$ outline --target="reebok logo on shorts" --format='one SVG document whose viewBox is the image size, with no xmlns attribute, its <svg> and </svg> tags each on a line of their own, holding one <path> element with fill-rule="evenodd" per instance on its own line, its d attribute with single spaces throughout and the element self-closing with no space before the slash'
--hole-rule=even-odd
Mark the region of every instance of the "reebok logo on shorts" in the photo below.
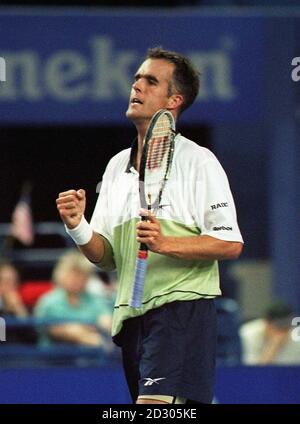
<svg viewBox="0 0 300 424">
<path fill-rule="evenodd" d="M 155 379 L 149 378 L 145 378 L 143 379 L 147 381 L 144 384 L 144 386 L 151 386 L 155 383 L 156 384 L 160 384 L 157 382 L 165 379 L 167 378 L 153 378 Z"/>
</svg>

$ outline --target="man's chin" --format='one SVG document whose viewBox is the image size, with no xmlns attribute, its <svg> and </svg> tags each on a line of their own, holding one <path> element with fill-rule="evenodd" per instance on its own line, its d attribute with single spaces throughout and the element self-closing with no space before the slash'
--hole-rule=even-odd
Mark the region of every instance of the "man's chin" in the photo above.
<svg viewBox="0 0 300 424">
<path fill-rule="evenodd" d="M 136 122 L 146 119 L 143 117 L 136 111 L 128 109 L 126 112 L 126 117 L 130 120 L 134 122 Z"/>
</svg>

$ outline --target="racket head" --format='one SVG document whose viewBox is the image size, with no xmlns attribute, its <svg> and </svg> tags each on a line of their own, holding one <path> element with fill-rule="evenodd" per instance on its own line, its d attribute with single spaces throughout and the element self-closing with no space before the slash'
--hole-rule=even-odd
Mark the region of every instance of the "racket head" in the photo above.
<svg viewBox="0 0 300 424">
<path fill-rule="evenodd" d="M 171 112 L 167 110 L 163 109 L 155 113 L 150 122 L 145 138 L 140 167 L 140 189 L 141 205 L 145 208 L 151 205 L 151 209 L 155 209 L 159 206 L 161 195 L 170 173 L 174 150 L 175 128 L 175 121 Z"/>
</svg>

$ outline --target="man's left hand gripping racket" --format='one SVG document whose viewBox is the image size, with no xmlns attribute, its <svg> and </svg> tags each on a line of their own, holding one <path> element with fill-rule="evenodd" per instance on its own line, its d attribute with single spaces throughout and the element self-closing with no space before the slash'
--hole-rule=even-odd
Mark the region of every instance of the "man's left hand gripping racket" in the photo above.
<svg viewBox="0 0 300 424">
<path fill-rule="evenodd" d="M 175 122 L 172 114 L 167 110 L 162 109 L 155 113 L 150 122 L 145 138 L 140 166 L 139 181 L 139 187 L 140 199 L 142 207 L 147 208 L 149 211 L 157 209 L 160 205 L 162 194 L 169 176 L 173 157 L 175 133 Z M 148 248 L 146 244 L 141 243 L 139 249 L 136 262 L 135 275 L 131 297 L 130 306 L 136 308 L 140 308 L 142 304 L 142 298 L 148 260 Z M 143 215 L 142 220 L 148 220 Z"/>
</svg>

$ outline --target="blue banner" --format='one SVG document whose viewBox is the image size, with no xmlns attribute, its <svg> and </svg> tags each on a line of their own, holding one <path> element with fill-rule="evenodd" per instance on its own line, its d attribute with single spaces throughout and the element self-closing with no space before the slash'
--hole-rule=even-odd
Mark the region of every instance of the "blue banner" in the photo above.
<svg viewBox="0 0 300 424">
<path fill-rule="evenodd" d="M 1 405 L 8 404 L 96 404 L 129 404 L 131 401 L 126 384 L 123 369 L 116 367 L 87 367 L 79 368 L 69 367 L 33 368 L 29 367 L 24 369 L 18 368 L 0 369 L 0 399 Z M 217 367 L 216 384 L 214 402 L 220 404 L 300 404 L 300 367 L 282 367 L 278 366 L 256 367 Z"/>
<path fill-rule="evenodd" d="M 0 123 L 23 124 L 106 124 L 125 123 L 128 98 L 134 74 L 145 56 L 147 48 L 159 45 L 188 55 L 194 62 L 202 74 L 201 91 L 196 104 L 182 116 L 182 120 L 191 123 L 204 123 L 229 122 L 259 119 L 262 108 L 264 49 L 264 18 L 260 17 L 204 15 L 193 12 L 165 12 L 159 11 L 145 12 L 107 12 L 99 10 L 75 12 L 68 10 L 58 11 L 43 9 L 24 12 L 16 10 L 0 13 L 0 56 L 6 60 L 6 82 L 0 82 Z"/>
</svg>

